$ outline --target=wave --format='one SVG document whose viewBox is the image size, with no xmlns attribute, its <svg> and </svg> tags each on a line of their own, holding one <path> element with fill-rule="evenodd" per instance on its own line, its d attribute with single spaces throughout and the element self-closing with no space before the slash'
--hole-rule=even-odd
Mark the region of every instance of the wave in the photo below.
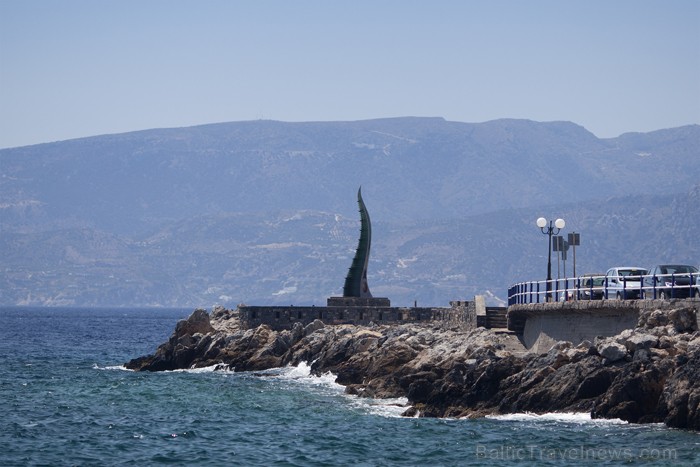
<svg viewBox="0 0 700 467">
<path fill-rule="evenodd" d="M 191 373 L 195 374 L 200 373 L 211 373 L 215 372 L 222 373 L 233 373 L 229 366 L 224 364 L 216 364 L 206 367 L 183 369 L 165 370 L 160 373 Z M 100 366 L 96 363 L 94 363 L 92 368 L 98 370 L 118 370 L 131 372 L 136 371 L 128 368 L 123 365 Z"/>
<path fill-rule="evenodd" d="M 329 389 L 333 391 L 343 393 L 344 387 L 336 382 L 337 376 L 330 372 L 318 376 L 311 374 L 311 366 L 306 362 L 301 362 L 296 366 L 289 365 L 285 367 L 271 369 L 255 373 L 256 375 L 269 376 L 281 380 L 288 380 L 305 385 Z"/>
<path fill-rule="evenodd" d="M 107 371 L 119 370 L 124 371 L 135 371 L 127 368 L 123 365 L 100 366 L 96 363 L 94 363 L 92 367 L 92 368 L 96 370 Z"/>
<path fill-rule="evenodd" d="M 402 415 L 409 407 L 407 398 L 403 397 L 398 398 L 376 399 L 368 398 L 364 398 L 352 395 L 348 395 L 351 405 L 360 410 L 366 413 L 387 418 L 407 418 L 402 416 Z"/>
<path fill-rule="evenodd" d="M 353 395 L 345 394 L 345 387 L 336 382 L 337 376 L 331 372 L 316 376 L 311 373 L 311 365 L 307 362 L 301 362 L 296 366 L 289 366 L 265 371 L 256 374 L 267 374 L 280 380 L 288 380 L 323 392 L 329 395 L 336 395 L 348 402 L 351 408 L 367 414 L 391 418 L 400 418 L 408 407 L 408 399 L 404 397 L 385 399 L 366 398 Z"/>
<path fill-rule="evenodd" d="M 620 419 L 592 419 L 590 413 L 568 412 L 556 412 L 541 414 L 526 412 L 521 413 L 498 415 L 488 415 L 484 418 L 495 420 L 506 421 L 549 421 L 571 423 L 584 425 L 585 424 L 608 425 L 627 425 L 629 423 Z"/>
<path fill-rule="evenodd" d="M 189 373 L 194 374 L 207 373 L 211 373 L 215 372 L 220 373 L 234 373 L 234 371 L 230 366 L 225 364 L 218 363 L 209 366 L 203 367 L 183 369 L 178 369 L 167 371 L 165 372 L 180 373 Z"/>
<path fill-rule="evenodd" d="M 313 375 L 311 371 L 312 364 L 301 362 L 297 365 L 252 372 L 240 372 L 241 376 L 267 377 L 281 382 L 292 383 L 309 389 L 327 396 L 336 397 L 347 402 L 351 408 L 367 414 L 390 418 L 403 418 L 402 414 L 408 409 L 408 399 L 404 397 L 385 399 L 368 398 L 345 394 L 345 387 L 336 382 L 337 376 L 331 372 L 327 372 L 321 375 Z M 235 372 L 228 365 L 220 364 L 215 364 L 210 366 L 198 368 L 180 369 L 164 371 L 161 373 L 179 373 L 202 374 L 211 373 L 230 374 Z M 122 365 L 100 366 L 95 362 L 93 369 L 104 371 L 134 371 Z"/>
</svg>

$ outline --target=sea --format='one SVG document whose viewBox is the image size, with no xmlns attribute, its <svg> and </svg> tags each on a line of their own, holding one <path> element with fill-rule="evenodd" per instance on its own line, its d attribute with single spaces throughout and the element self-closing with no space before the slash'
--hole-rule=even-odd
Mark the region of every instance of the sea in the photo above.
<svg viewBox="0 0 700 467">
<path fill-rule="evenodd" d="M 332 374 L 311 375 L 308 364 L 259 372 L 218 371 L 210 368 L 155 373 L 126 371 L 123 364 L 132 358 L 151 353 L 171 335 L 177 321 L 190 315 L 190 309 L 72 308 L 0 307 L 0 466 L 211 465 L 350 466 L 575 465 L 700 465 L 700 433 L 668 428 L 660 424 L 636 425 L 617 420 L 591 420 L 587 413 L 520 414 L 473 419 L 402 418 L 406 399 L 378 400 L 346 395 Z"/>
</svg>

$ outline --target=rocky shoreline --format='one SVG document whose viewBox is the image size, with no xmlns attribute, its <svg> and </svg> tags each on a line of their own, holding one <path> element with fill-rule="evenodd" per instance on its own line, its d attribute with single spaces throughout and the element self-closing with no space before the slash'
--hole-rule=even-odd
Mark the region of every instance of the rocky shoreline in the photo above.
<svg viewBox="0 0 700 467">
<path fill-rule="evenodd" d="M 500 334 L 481 328 L 468 332 L 438 324 L 368 325 L 325 325 L 318 320 L 304 327 L 298 323 L 291 329 L 277 332 L 264 325 L 251 329 L 241 329 L 238 311 L 215 307 L 211 314 L 202 309 L 195 310 L 189 318 L 178 323 L 172 336 L 151 355 L 130 360 L 125 367 L 139 371 L 160 371 L 218 365 L 222 368 L 238 371 L 256 371 L 308 362 L 314 374 L 333 373 L 351 395 L 381 398 L 406 397 L 410 403 L 403 415 L 430 417 L 478 417 L 492 414 L 564 412 L 590 412 L 593 418 L 617 418 L 633 423 L 664 423 L 670 427 L 700 430 L 700 341 L 695 308 L 680 304 L 672 310 L 648 310 L 641 313 L 637 327 L 608 338 L 600 338 L 575 345 L 569 342 L 558 342 L 545 354 L 528 353 L 514 335 Z"/>
</svg>

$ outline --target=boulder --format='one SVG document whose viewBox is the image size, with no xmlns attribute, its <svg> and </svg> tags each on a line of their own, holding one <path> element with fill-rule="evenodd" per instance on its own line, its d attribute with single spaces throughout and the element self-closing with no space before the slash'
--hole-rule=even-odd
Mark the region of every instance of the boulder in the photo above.
<svg viewBox="0 0 700 467">
<path fill-rule="evenodd" d="M 304 336 L 307 336 L 318 330 L 323 329 L 326 325 L 320 320 L 317 319 L 307 325 L 304 329 Z"/>
<path fill-rule="evenodd" d="M 211 325 L 209 315 L 206 310 L 200 308 L 195 310 L 187 319 L 179 321 L 176 325 L 174 335 L 178 337 L 186 335 L 192 335 L 196 333 L 207 334 L 214 331 L 214 329 Z"/>
<path fill-rule="evenodd" d="M 671 309 L 668 314 L 670 324 L 672 324 L 675 330 L 682 333 L 691 333 L 698 330 L 696 312 L 693 308 L 686 307 Z"/>
<path fill-rule="evenodd" d="M 643 349 L 647 350 L 653 347 L 657 346 L 659 340 L 656 336 L 646 333 L 634 333 L 625 339 L 621 342 L 625 347 L 630 354 L 634 354 L 638 350 Z"/>
<path fill-rule="evenodd" d="M 596 349 L 598 354 L 604 358 L 605 358 L 608 363 L 613 363 L 623 359 L 627 356 L 627 348 L 623 345 L 619 343 L 613 338 L 607 338 L 596 342 Z"/>
</svg>

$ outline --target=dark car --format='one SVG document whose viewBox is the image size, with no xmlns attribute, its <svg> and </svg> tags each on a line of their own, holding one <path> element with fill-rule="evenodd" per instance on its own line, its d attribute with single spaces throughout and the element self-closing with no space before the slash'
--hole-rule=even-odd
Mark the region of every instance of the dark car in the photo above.
<svg viewBox="0 0 700 467">
<path fill-rule="evenodd" d="M 644 291 L 644 297 L 648 299 L 687 298 L 693 296 L 695 291 L 694 285 L 697 281 L 698 268 L 690 265 L 664 264 L 656 266 L 650 269 L 647 276 L 644 277 L 643 285 Z"/>
</svg>

